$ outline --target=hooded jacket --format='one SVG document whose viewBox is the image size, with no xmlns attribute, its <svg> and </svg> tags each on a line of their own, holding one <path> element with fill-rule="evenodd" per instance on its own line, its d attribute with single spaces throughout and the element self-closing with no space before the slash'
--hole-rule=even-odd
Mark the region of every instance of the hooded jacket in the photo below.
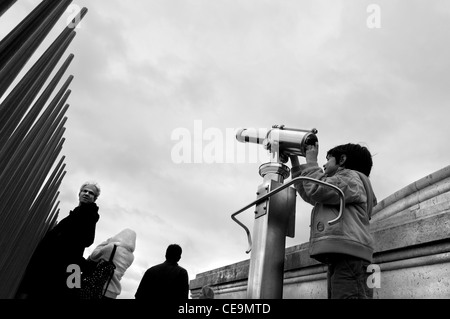
<svg viewBox="0 0 450 319">
<path fill-rule="evenodd" d="M 97 262 L 101 260 L 99 259 L 109 260 L 111 254 L 115 244 L 117 248 L 114 255 L 113 262 L 116 267 L 114 274 L 109 284 L 105 295 L 106 297 L 116 299 L 121 292 L 121 286 L 120 281 L 126 270 L 130 267 L 134 260 L 134 253 L 136 242 L 136 233 L 130 229 L 124 229 L 116 235 L 99 244 L 94 250 L 88 258 Z"/>
<path fill-rule="evenodd" d="M 311 257 L 321 262 L 328 263 L 332 254 L 345 254 L 357 257 L 372 262 L 373 250 L 373 240 L 370 230 L 370 221 L 372 209 L 377 203 L 369 178 L 360 172 L 340 167 L 333 176 L 327 176 L 318 165 L 309 163 L 292 168 L 292 178 L 304 176 L 320 180 L 338 187 L 342 190 L 345 196 L 345 208 L 341 217 L 336 224 L 329 225 L 328 221 L 336 218 L 339 213 L 339 195 L 333 188 L 319 184 L 306 181 L 300 182 L 295 186 L 302 199 L 314 206 L 311 215 L 309 252 Z"/>
</svg>

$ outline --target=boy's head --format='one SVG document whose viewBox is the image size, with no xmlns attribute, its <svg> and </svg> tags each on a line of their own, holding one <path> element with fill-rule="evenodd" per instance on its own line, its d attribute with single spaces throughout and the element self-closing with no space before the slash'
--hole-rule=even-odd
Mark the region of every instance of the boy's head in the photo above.
<svg viewBox="0 0 450 319">
<path fill-rule="evenodd" d="M 368 176 L 370 175 L 371 169 L 373 165 L 372 156 L 367 148 L 358 144 L 347 143 L 349 144 L 340 145 L 335 147 L 331 149 L 327 152 L 327 159 L 330 157 L 334 157 L 336 164 L 342 167 L 358 171 Z"/>
</svg>

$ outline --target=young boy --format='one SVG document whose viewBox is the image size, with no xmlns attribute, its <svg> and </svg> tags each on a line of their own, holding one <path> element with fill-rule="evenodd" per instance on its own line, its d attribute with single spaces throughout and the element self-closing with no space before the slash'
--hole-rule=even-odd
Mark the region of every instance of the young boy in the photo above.
<svg viewBox="0 0 450 319">
<path fill-rule="evenodd" d="M 372 209 L 377 203 L 371 184 L 368 178 L 373 164 L 371 154 L 367 148 L 356 144 L 346 144 L 335 147 L 327 152 L 327 162 L 322 170 L 318 165 L 317 158 L 319 146 L 317 142 L 315 145 L 307 145 L 305 156 L 306 164 L 300 165 L 297 156 L 290 156 L 292 167 L 291 171 L 292 177 L 305 176 L 320 180 L 338 187 L 342 190 L 345 196 L 345 209 L 337 223 L 329 226 L 328 221 L 336 218 L 339 212 L 339 195 L 333 188 L 307 181 L 301 181 L 295 186 L 302 199 L 314 206 L 311 216 L 309 253 L 311 257 L 328 265 L 327 281 L 328 285 L 328 298 L 336 299 L 345 298 L 373 298 L 373 290 L 367 286 L 367 267 L 372 263 L 373 247 L 373 241 L 369 227 Z"/>
</svg>

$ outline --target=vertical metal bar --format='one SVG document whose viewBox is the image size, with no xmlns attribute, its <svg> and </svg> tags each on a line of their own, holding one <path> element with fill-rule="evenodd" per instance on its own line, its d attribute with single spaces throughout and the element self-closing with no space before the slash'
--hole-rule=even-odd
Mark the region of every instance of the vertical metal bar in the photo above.
<svg viewBox="0 0 450 319">
<path fill-rule="evenodd" d="M 63 53 L 57 49 L 63 46 L 67 47 L 75 35 L 75 31 L 70 27 L 66 27 L 33 67 L 14 89 L 14 92 L 11 92 L 8 97 L 0 106 L 0 129 L 6 120 L 11 116 L 12 110 L 17 104 L 10 101 L 12 99 L 16 99 L 21 96 L 23 96 L 23 92 L 28 90 L 31 85 L 32 81 L 36 81 L 36 74 L 40 74 L 40 70 L 43 66 L 42 65 L 56 53 L 53 52 Z M 5 84 L 5 91 L 8 84 L 6 80 L 11 71 L 6 68 L 0 71 L 0 87 Z M 84 16 L 87 12 L 87 8 L 83 8 L 73 22 L 75 26 Z M 19 51 L 15 56 L 20 56 L 25 52 Z M 16 61 L 12 61 L 15 63 L 9 63 L 14 66 Z M 0 98 L 3 93 L 0 92 Z"/>
<path fill-rule="evenodd" d="M 62 106 L 65 102 L 70 92 L 71 91 L 67 91 L 63 98 L 57 104 L 49 106 L 45 112 L 36 123 L 26 137 L 21 143 L 19 147 L 5 166 L 5 168 L 0 173 L 0 180 L 6 185 L 8 185 L 9 181 L 8 177 L 20 171 L 19 165 L 27 155 L 25 154 L 32 154 L 35 150 L 32 146 L 33 142 L 40 139 L 45 132 L 45 130 L 49 129 L 51 124 L 56 117 L 58 112 L 62 109 Z M 0 190 L 0 198 L 4 197 L 8 189 L 5 187 Z M 2 208 L 2 204 L 0 201 L 0 209 Z"/>
<path fill-rule="evenodd" d="M 37 244 L 47 231 L 55 225 L 59 214 L 58 190 L 65 175 L 64 155 L 54 169 L 54 164 L 62 151 L 68 105 L 64 105 L 70 93 L 68 87 L 74 76 L 70 76 L 48 106 L 45 105 L 58 84 L 73 58 L 72 53 L 31 108 L 32 103 L 76 34 L 74 28 L 88 11 L 84 7 L 73 20 L 59 35 L 3 101 L 0 105 L 0 182 L 0 239 L 0 299 L 14 297 L 29 261 Z M 43 0 L 35 9 L 0 42 L 0 99 L 7 90 L 72 1 L 68 0 L 55 1 L 51 0 Z M 3 0 L 0 4 L 0 16 L 14 1 Z"/>
<path fill-rule="evenodd" d="M 44 164 L 53 162 L 51 156 L 55 154 L 52 150 L 55 149 L 55 146 L 60 140 L 59 145 L 56 149 L 61 149 L 62 145 L 62 140 L 60 141 L 64 131 L 63 128 L 64 121 L 61 121 L 57 130 L 57 134 L 54 134 L 49 142 L 44 147 L 43 152 L 40 152 L 36 160 L 40 167 L 33 165 L 30 173 L 22 177 L 20 181 L 21 185 L 31 184 L 32 186 L 27 190 L 36 193 L 39 188 L 36 188 L 36 179 L 40 174 L 42 177 L 42 166 L 47 166 Z M 0 269 L 6 270 L 0 273 L 0 280 L 7 283 L 9 278 L 4 278 L 4 274 L 11 273 L 7 270 L 13 270 L 7 266 L 15 263 L 15 259 L 14 257 L 17 251 L 16 247 L 16 242 L 10 240 L 1 245 L 2 252 L 10 258 L 3 260 L 0 264 Z M 19 225 L 16 223 L 12 223 L 13 228 L 8 230 L 9 235 L 8 238 L 15 238 L 14 234 L 20 231 Z M 19 207 L 16 211 L 23 211 L 24 207 Z"/>
<path fill-rule="evenodd" d="M 2 0 L 0 3 L 0 18 L 3 14 L 3 13 L 7 11 L 17 0 Z"/>
<path fill-rule="evenodd" d="M 61 137 L 64 131 L 63 127 L 64 121 L 62 121 L 57 131 L 48 143 L 41 146 L 41 150 L 36 151 L 31 157 L 31 160 L 36 161 L 29 164 L 31 165 L 22 165 L 22 172 L 21 172 L 15 176 L 18 182 L 9 187 L 14 191 L 10 193 L 28 195 L 23 198 L 19 198 L 16 196 L 10 196 L 6 203 L 6 204 L 9 209 L 5 220 L 3 221 L 10 225 L 9 227 L 0 237 L 7 237 L 4 239 L 15 237 L 10 233 L 18 230 L 20 226 L 19 221 L 26 217 L 23 213 L 27 211 L 27 207 L 29 207 L 41 185 L 36 182 L 45 168 L 45 161 L 50 160 L 49 156 L 52 155 L 52 149 Z M 0 243 L 1 252 L 7 254 L 12 243 L 8 240 L 2 240 Z M 2 266 L 2 262 L 0 260 L 0 270 Z"/>
<path fill-rule="evenodd" d="M 20 157 L 13 161 L 15 168 L 12 164 L 10 169 L 6 169 L 3 173 L 1 179 L 4 183 L 5 187 L 0 190 L 0 197 L 2 200 L 0 203 L 0 211 L 4 212 L 0 217 L 0 227 L 13 223 L 13 221 L 18 219 L 21 215 L 14 214 L 16 210 L 15 202 L 18 198 L 14 194 L 21 194 L 20 202 L 27 202 L 30 196 L 20 189 L 23 187 L 28 187 L 28 191 L 33 191 L 31 186 L 25 179 L 30 176 L 34 166 L 41 164 L 38 161 L 52 135 L 61 134 L 60 132 L 65 121 L 60 120 L 64 113 L 59 114 L 59 118 L 53 120 L 57 116 L 58 109 L 52 115 L 47 118 L 42 119 L 43 124 L 39 125 L 40 131 L 28 138 L 29 144 L 26 140 L 22 147 L 26 150 Z M 0 247 L 6 245 L 8 241 L 4 242 L 0 239 Z M 58 125 L 58 121 L 62 121 L 56 131 L 56 125 Z M 0 238 L 7 234 L 0 233 Z M 14 227 L 9 226 L 8 230 Z M 57 133 L 53 134 L 54 131 Z"/>
<path fill-rule="evenodd" d="M 0 96 L 1 98 L 8 88 L 20 72 L 32 55 L 42 42 L 71 2 L 71 0 L 56 2 L 57 6 L 53 12 L 48 16 L 45 19 L 39 27 L 35 31 L 16 52 L 13 56 L 0 71 Z"/>
<path fill-rule="evenodd" d="M 32 36 L 35 31 L 45 20 L 54 8 L 56 3 L 55 1 L 53 4 L 49 1 L 43 1 L 30 13 L 11 31 L 0 41 L 0 69 L 2 69 L 28 39 Z M 45 36 L 47 34 L 41 34 L 41 36 Z"/>
<path fill-rule="evenodd" d="M 3 268 L 9 275 L 2 278 L 4 284 L 10 287 L 11 295 L 10 297 L 13 297 L 13 293 L 18 287 L 25 270 L 24 266 L 18 270 L 16 265 L 20 263 L 26 265 L 29 261 L 37 245 L 37 241 L 34 238 L 37 226 L 45 220 L 45 215 L 52 210 L 52 204 L 57 198 L 50 199 L 51 190 L 46 190 L 39 205 L 39 210 L 29 214 L 29 216 L 20 232 L 17 233 L 15 237 L 11 238 L 11 242 L 22 243 L 22 245 L 17 245 L 9 255 L 9 257 Z M 60 175 L 65 166 L 61 167 L 62 159 L 51 176 Z"/>
<path fill-rule="evenodd" d="M 22 187 L 26 187 L 30 184 L 24 181 L 24 178 L 28 180 L 33 177 L 29 175 L 31 171 L 36 174 L 34 167 L 41 164 L 39 160 L 43 152 L 47 151 L 49 144 L 57 135 L 61 135 L 64 128 L 62 127 L 67 119 L 65 117 L 59 124 L 59 126 L 54 133 L 56 122 L 52 124 L 48 132 L 40 132 L 39 135 L 40 138 L 35 140 L 27 151 L 24 158 L 19 163 L 19 167 L 14 173 L 13 177 L 6 193 L 10 196 L 5 196 L 6 199 L 2 205 L 3 210 L 7 206 L 14 207 L 15 201 L 20 200 L 11 195 L 21 192 L 20 191 Z M 21 200 L 22 203 L 27 201 L 29 199 L 27 198 Z M 7 217 L 12 214 L 8 213 Z M 23 180 L 23 184 L 19 183 Z"/>
<path fill-rule="evenodd" d="M 17 149 L 19 145 L 42 110 L 45 104 L 73 58 L 73 55 L 70 55 L 58 72 L 46 89 L 23 119 L 21 121 L 19 125 L 9 139 L 4 144 L 3 148 L 0 148 L 0 172 L 2 170 L 13 154 Z M 47 109 L 53 109 L 52 105 L 57 103 L 67 89 L 73 78 L 73 75 L 68 78 L 54 98 Z M 45 116 L 45 112 L 42 116 Z"/>
<path fill-rule="evenodd" d="M 0 107 L 4 106 L 2 114 L 0 114 L 0 142 L 0 148 L 3 148 L 6 141 L 19 123 L 29 106 L 40 90 L 56 65 L 62 56 L 75 35 L 74 31 L 69 38 L 63 39 L 61 44 L 58 42 L 56 46 L 46 52 L 31 70 L 24 79 L 24 83 L 19 83 L 15 90 L 10 94 L 0 106 Z"/>
</svg>

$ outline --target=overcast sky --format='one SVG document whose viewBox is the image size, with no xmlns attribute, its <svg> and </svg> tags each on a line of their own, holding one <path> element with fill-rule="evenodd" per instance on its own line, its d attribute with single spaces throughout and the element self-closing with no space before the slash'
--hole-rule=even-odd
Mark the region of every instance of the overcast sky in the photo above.
<svg viewBox="0 0 450 319">
<path fill-rule="evenodd" d="M 327 150 L 337 145 L 351 142 L 366 145 L 375 157 L 371 180 L 379 201 L 407 185 L 448 165 L 450 54 L 450 2 L 446 0 L 349 1 L 251 0 L 183 0 L 75 1 L 55 27 L 48 41 L 53 40 L 76 10 L 85 6 L 89 10 L 66 54 L 73 53 L 75 57 L 65 76 L 73 75 L 63 151 L 67 172 L 60 189 L 60 220 L 76 206 L 79 186 L 86 180 L 96 180 L 103 189 L 98 201 L 100 215 L 94 244 L 86 250 L 86 256 L 101 242 L 127 227 L 137 231 L 135 260 L 122 279 L 122 293 L 118 298 L 132 298 L 146 269 L 164 260 L 165 249 L 169 244 L 178 243 L 184 248 L 180 265 L 187 269 L 190 279 L 203 272 L 247 259 L 247 240 L 244 230 L 231 220 L 230 215 L 255 199 L 257 187 L 262 181 L 257 168 L 268 160 L 261 146 L 247 147 L 234 139 L 233 132 L 239 127 L 268 128 L 275 124 L 302 129 L 318 128 L 319 165 L 324 165 Z M 40 1 L 22 0 L 13 5 L 0 19 L 1 38 L 26 16 Z M 307 242 L 309 237 L 309 219 L 311 208 L 297 196 L 296 237 L 287 239 L 287 247 Z M 252 231 L 254 210 L 250 209 L 238 216 Z"/>
</svg>

